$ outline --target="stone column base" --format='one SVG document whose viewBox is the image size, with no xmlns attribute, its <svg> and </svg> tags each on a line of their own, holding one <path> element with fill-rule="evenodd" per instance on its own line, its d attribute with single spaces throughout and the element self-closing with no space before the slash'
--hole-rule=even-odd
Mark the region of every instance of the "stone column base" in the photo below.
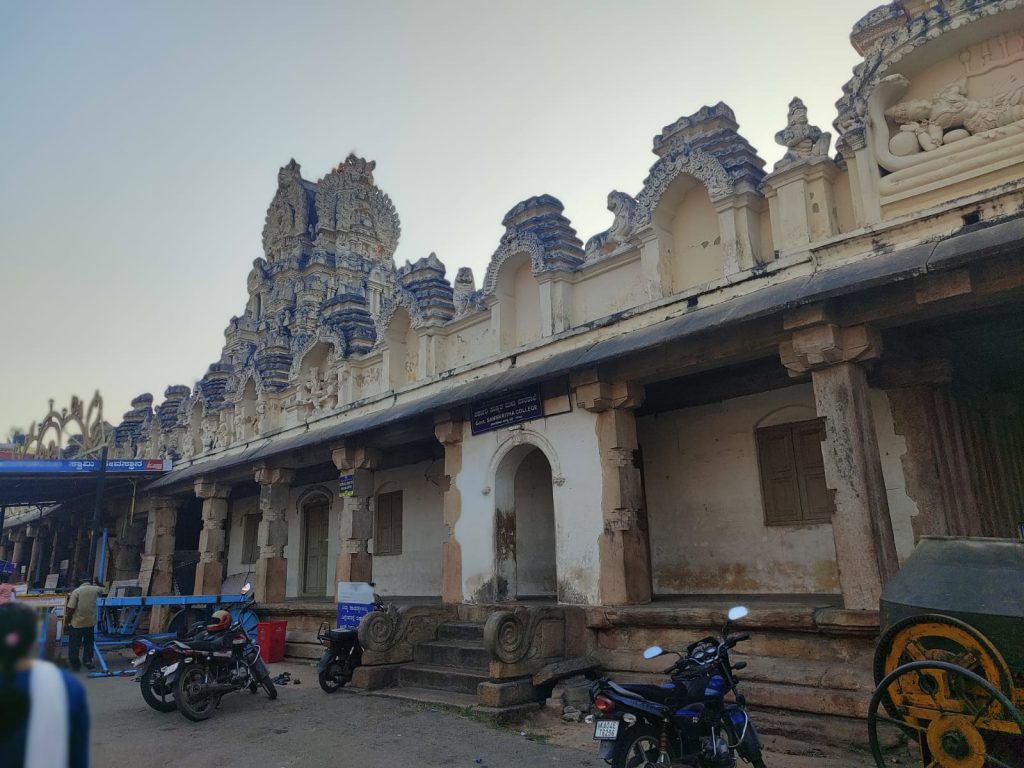
<svg viewBox="0 0 1024 768">
<path fill-rule="evenodd" d="M 256 600 L 262 603 L 271 603 L 284 601 L 286 593 L 287 559 L 283 557 L 262 557 L 257 560 L 254 585 Z"/>
<path fill-rule="evenodd" d="M 635 528 L 627 530 L 604 531 L 599 540 L 599 548 L 601 567 L 600 592 L 603 605 L 624 605 L 650 603 L 651 599 L 651 576 L 648 545 L 645 531 Z"/>
</svg>

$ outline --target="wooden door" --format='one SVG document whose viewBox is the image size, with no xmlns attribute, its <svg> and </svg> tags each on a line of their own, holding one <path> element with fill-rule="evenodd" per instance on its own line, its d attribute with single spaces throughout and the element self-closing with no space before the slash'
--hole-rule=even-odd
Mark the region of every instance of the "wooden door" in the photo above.
<svg viewBox="0 0 1024 768">
<path fill-rule="evenodd" d="M 329 508 L 326 502 L 317 502 L 305 507 L 305 530 L 304 545 L 305 559 L 303 577 L 303 594 L 314 596 L 325 596 L 327 573 Z"/>
</svg>

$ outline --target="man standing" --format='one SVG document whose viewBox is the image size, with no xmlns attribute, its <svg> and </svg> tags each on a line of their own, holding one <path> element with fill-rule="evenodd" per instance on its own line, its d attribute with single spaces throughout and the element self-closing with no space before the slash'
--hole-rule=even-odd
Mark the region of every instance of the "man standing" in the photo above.
<svg viewBox="0 0 1024 768">
<path fill-rule="evenodd" d="M 96 608 L 97 598 L 103 595 L 102 587 L 92 584 L 88 576 L 79 578 L 77 587 L 70 595 L 67 606 L 68 618 L 67 622 L 69 638 L 69 661 L 72 671 L 78 671 L 83 663 L 87 670 L 95 668 L 92 662 L 94 647 L 94 626 L 96 622 Z M 81 663 L 78 655 L 81 647 Z"/>
</svg>

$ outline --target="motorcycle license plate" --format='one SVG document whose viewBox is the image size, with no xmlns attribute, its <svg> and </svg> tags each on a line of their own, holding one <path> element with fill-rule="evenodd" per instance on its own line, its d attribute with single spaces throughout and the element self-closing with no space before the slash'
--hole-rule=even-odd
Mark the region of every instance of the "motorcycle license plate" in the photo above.
<svg viewBox="0 0 1024 768">
<path fill-rule="evenodd" d="M 147 661 L 148 656 L 139 656 L 131 662 L 131 667 L 139 667 Z"/>
<path fill-rule="evenodd" d="M 595 721 L 594 736 L 594 740 L 613 740 L 617 738 L 620 720 L 614 719 L 600 719 Z"/>
</svg>

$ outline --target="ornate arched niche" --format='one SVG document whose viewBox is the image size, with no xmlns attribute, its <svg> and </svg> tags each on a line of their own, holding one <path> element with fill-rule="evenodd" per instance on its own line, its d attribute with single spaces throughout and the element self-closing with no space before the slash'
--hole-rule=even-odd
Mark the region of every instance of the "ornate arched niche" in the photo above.
<svg viewBox="0 0 1024 768">
<path fill-rule="evenodd" d="M 653 212 L 652 220 L 659 237 L 665 239 L 669 254 L 672 293 L 677 293 L 722 277 L 725 273 L 725 259 L 719 217 L 704 185 L 691 174 L 679 174 L 666 188 Z"/>
<path fill-rule="evenodd" d="M 398 306 L 393 311 L 384 337 L 388 375 L 388 384 L 391 389 L 397 389 L 416 380 L 419 368 L 419 338 L 409 313 L 404 307 Z"/>
<path fill-rule="evenodd" d="M 258 392 L 255 380 L 250 376 L 243 387 L 240 398 L 235 407 L 235 413 L 236 435 L 243 440 L 255 437 L 259 432 L 257 406 Z"/>
<path fill-rule="evenodd" d="M 296 377 L 296 387 L 295 402 L 302 416 L 308 417 L 330 411 L 338 405 L 339 399 L 338 373 L 336 367 L 336 351 L 333 343 L 321 339 L 312 344 L 301 357 Z"/>
<path fill-rule="evenodd" d="M 492 327 L 498 338 L 500 351 L 510 351 L 540 339 L 542 334 L 540 288 L 534 273 L 531 255 L 524 250 L 509 255 L 497 270 L 494 287 L 492 313 Z"/>
</svg>

